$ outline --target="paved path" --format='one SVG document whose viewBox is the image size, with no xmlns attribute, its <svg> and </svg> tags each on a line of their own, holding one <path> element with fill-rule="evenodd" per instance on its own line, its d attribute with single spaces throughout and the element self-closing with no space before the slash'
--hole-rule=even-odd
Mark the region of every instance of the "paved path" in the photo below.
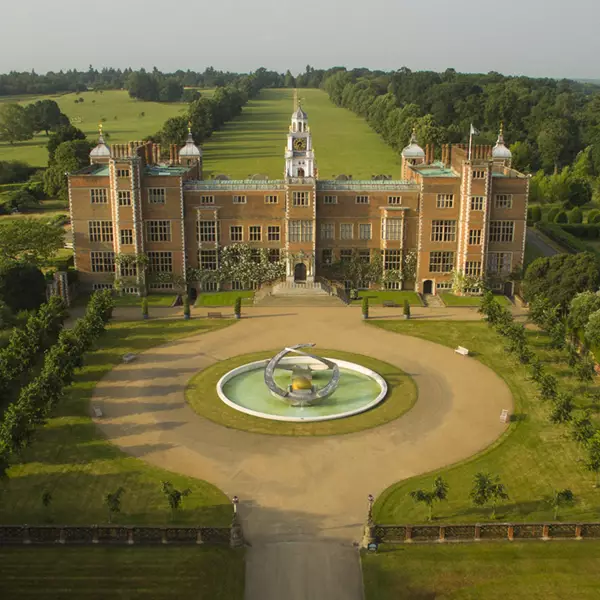
<svg viewBox="0 0 600 600">
<path fill-rule="evenodd" d="M 246 536 L 252 544 L 247 562 L 246 600 L 361 600 L 362 584 L 357 552 L 352 543 L 360 539 L 368 493 L 378 494 L 394 482 L 467 458 L 490 444 L 505 430 L 499 419 L 500 411 L 513 405 L 508 387 L 497 375 L 472 358 L 461 357 L 448 348 L 419 339 L 397 335 L 364 324 L 355 309 L 297 308 L 278 312 L 272 309 L 246 311 L 253 315 L 226 329 L 188 338 L 147 351 L 131 364 L 118 366 L 97 385 L 93 402 L 101 405 L 105 416 L 98 423 L 110 440 L 128 452 L 158 466 L 212 482 L 230 496 L 236 494 L 241 498 L 240 512 Z M 184 392 L 187 380 L 196 372 L 226 358 L 248 352 L 278 348 L 299 342 L 365 354 L 391 363 L 407 371 L 417 382 L 420 396 L 414 408 L 400 419 L 372 430 L 342 436 L 299 438 L 261 435 L 225 428 L 197 416 L 185 403 Z M 375 317 L 390 316 L 390 309 L 374 309 Z M 463 319 L 476 312 L 458 309 Z"/>
<path fill-rule="evenodd" d="M 526 242 L 531 245 L 537 248 L 540 254 L 547 257 L 552 256 L 559 253 L 559 250 L 551 244 L 549 240 L 538 231 L 531 227 L 528 227 L 526 234 Z"/>
</svg>

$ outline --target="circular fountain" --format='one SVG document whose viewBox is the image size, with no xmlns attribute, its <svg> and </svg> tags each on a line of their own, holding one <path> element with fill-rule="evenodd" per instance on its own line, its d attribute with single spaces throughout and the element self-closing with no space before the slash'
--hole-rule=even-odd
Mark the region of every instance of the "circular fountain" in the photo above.
<svg viewBox="0 0 600 600">
<path fill-rule="evenodd" d="M 387 392 L 387 384 L 379 374 L 361 365 L 343 360 L 321 357 L 302 351 L 301 348 L 313 347 L 315 344 L 300 344 L 283 350 L 270 359 L 251 362 L 229 371 L 217 382 L 217 393 L 222 401 L 236 410 L 258 417 L 280 421 L 299 422 L 323 421 L 351 416 L 372 408 L 383 400 Z"/>
</svg>

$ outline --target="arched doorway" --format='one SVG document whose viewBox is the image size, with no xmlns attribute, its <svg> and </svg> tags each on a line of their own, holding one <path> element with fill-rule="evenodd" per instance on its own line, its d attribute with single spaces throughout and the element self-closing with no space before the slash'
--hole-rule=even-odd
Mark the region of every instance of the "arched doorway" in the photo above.
<svg viewBox="0 0 600 600">
<path fill-rule="evenodd" d="M 303 177 L 305 176 L 305 172 L 303 168 L 298 168 L 298 177 Z"/>
<path fill-rule="evenodd" d="M 432 294 L 433 292 L 433 284 L 432 280 L 427 280 L 423 282 L 423 294 Z"/>
<path fill-rule="evenodd" d="M 297 263 L 294 268 L 294 282 L 306 282 L 307 273 L 307 269 L 305 263 Z"/>
<path fill-rule="evenodd" d="M 505 296 L 507 296 L 512 297 L 513 295 L 514 290 L 514 286 L 513 282 L 509 281 L 507 281 L 506 283 L 505 281 L 503 292 Z"/>
</svg>

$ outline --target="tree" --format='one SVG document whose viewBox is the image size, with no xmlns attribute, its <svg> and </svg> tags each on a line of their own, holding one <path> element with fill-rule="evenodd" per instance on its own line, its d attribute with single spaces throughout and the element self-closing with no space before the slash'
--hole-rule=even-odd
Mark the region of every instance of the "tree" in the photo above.
<svg viewBox="0 0 600 600">
<path fill-rule="evenodd" d="M 47 144 L 47 148 L 49 156 L 49 163 L 52 163 L 57 148 L 64 142 L 80 140 L 85 140 L 86 136 L 84 132 L 70 124 L 59 127 L 53 134 L 50 135 Z"/>
<path fill-rule="evenodd" d="M 87 140 L 76 140 L 61 143 L 57 148 L 52 161 L 44 175 L 44 190 L 47 195 L 51 197 L 57 197 L 63 200 L 68 199 L 68 186 L 67 173 L 74 172 L 89 164 L 89 155 L 92 146 Z"/>
<path fill-rule="evenodd" d="M 182 96 L 183 92 L 183 86 L 174 78 L 166 78 L 160 85 L 158 98 L 160 102 L 175 102 L 180 100 Z"/>
<path fill-rule="evenodd" d="M 540 222 L 542 219 L 542 214 L 541 207 L 538 205 L 534 205 L 532 206 L 531 207 L 531 221 L 534 223 Z"/>
<path fill-rule="evenodd" d="M 39 308 L 46 299 L 46 282 L 43 274 L 39 268 L 33 264 L 13 261 L 0 264 L 0 301 L 4 302 L 15 314 L 22 310 L 31 310 Z M 5 240 L 0 234 L 0 239 Z"/>
<path fill-rule="evenodd" d="M 583 383 L 588 383 L 594 381 L 595 371 L 595 363 L 589 354 L 584 354 L 586 355 L 581 356 L 579 361 L 576 364 L 574 369 L 576 377 Z"/>
<path fill-rule="evenodd" d="M 111 523 L 113 515 L 121 512 L 121 503 L 122 497 L 126 490 L 122 487 L 119 487 L 116 491 L 109 493 L 105 494 L 104 502 L 108 510 L 108 522 Z"/>
<path fill-rule="evenodd" d="M 595 312 L 600 310 L 600 293 L 589 291 L 578 293 L 572 300 L 569 307 L 569 324 L 571 328 L 577 331 L 583 331 L 589 320 L 590 315 Z"/>
<path fill-rule="evenodd" d="M 554 222 L 560 224 L 566 224 L 568 221 L 568 216 L 566 212 L 567 211 L 561 210 L 556 216 Z"/>
<path fill-rule="evenodd" d="M 573 493 L 570 489 L 567 488 L 560 491 L 556 490 L 550 499 L 549 504 L 553 508 L 554 512 L 554 520 L 558 520 L 559 509 L 564 506 L 569 506 L 573 505 L 575 501 L 575 497 Z"/>
<path fill-rule="evenodd" d="M 172 516 L 174 516 L 176 510 L 180 508 L 183 498 L 187 496 L 191 493 L 191 489 L 186 489 L 181 491 L 176 489 L 169 481 L 163 481 L 161 485 L 162 491 L 166 498 L 170 508 L 172 512 Z"/>
<path fill-rule="evenodd" d="M 565 148 L 569 141 L 569 131 L 567 122 L 563 119 L 549 118 L 543 124 L 540 132 L 537 138 L 537 143 L 542 164 L 547 171 L 551 170 L 558 171 L 559 163 Z"/>
<path fill-rule="evenodd" d="M 18 104 L 8 104 L 0 104 L 0 140 L 9 142 L 12 146 L 17 141 L 21 141 L 31 139 L 34 133 L 32 125 L 25 108 Z"/>
<path fill-rule="evenodd" d="M 585 467 L 596 475 L 596 482 L 595 487 L 600 487 L 600 432 L 596 431 L 593 436 L 588 439 L 586 447 L 587 451 L 587 456 L 585 462 Z"/>
<path fill-rule="evenodd" d="M 568 222 L 572 224 L 578 224 L 583 223 L 583 214 L 580 208 L 576 206 L 576 207 L 569 211 L 568 215 Z"/>
<path fill-rule="evenodd" d="M 25 212 L 29 210 L 32 210 L 40 206 L 39 200 L 30 192 L 25 189 L 20 189 L 10 194 L 6 206 L 12 211 Z"/>
<path fill-rule="evenodd" d="M 571 420 L 572 412 L 574 408 L 573 398 L 568 394 L 562 393 L 558 393 L 554 400 L 550 416 L 550 421 L 555 424 L 565 423 Z"/>
<path fill-rule="evenodd" d="M 592 197 L 592 189 L 590 183 L 583 179 L 572 179 L 568 181 L 567 190 L 567 195 L 565 203 L 565 207 L 578 207 L 583 206 L 591 201 Z"/>
<path fill-rule="evenodd" d="M 547 373 L 543 373 L 540 377 L 539 383 L 539 388 L 540 398 L 543 400 L 554 400 L 557 396 L 557 379 L 552 375 Z"/>
<path fill-rule="evenodd" d="M 296 83 L 295 79 L 291 73 L 288 69 L 285 74 L 284 83 L 284 87 L 288 88 L 292 88 L 296 87 Z"/>
<path fill-rule="evenodd" d="M 577 414 L 571 421 L 571 438 L 575 441 L 582 444 L 586 444 L 590 438 L 592 438 L 596 432 L 596 428 L 592 421 L 590 411 L 586 410 Z"/>
<path fill-rule="evenodd" d="M 132 72 L 129 76 L 126 83 L 126 88 L 132 98 L 148 101 L 159 101 L 159 84 L 156 78 L 142 70 L 138 72 Z"/>
<path fill-rule="evenodd" d="M 584 329 L 585 334 L 585 338 L 589 345 L 593 347 L 600 345 L 600 309 L 591 314 L 586 325 Z"/>
<path fill-rule="evenodd" d="M 167 119 L 157 137 L 159 137 L 162 144 L 167 145 L 172 144 L 183 145 L 186 139 L 188 132 L 188 122 L 186 117 L 180 116 Z"/>
<path fill-rule="evenodd" d="M 410 492 L 409 496 L 413 499 L 415 503 L 424 503 L 428 508 L 428 520 L 431 521 L 432 519 L 433 503 L 447 499 L 448 485 L 439 475 L 434 481 L 431 490 L 418 489 Z"/>
<path fill-rule="evenodd" d="M 473 489 L 470 494 L 471 499 L 476 506 L 483 506 L 489 503 L 492 503 L 492 510 L 491 517 L 495 519 L 496 511 L 496 506 L 499 500 L 505 500 L 509 498 L 508 494 L 498 475 L 494 476 L 487 473 L 479 472 L 474 477 Z"/>
<path fill-rule="evenodd" d="M 45 131 L 47 136 L 50 130 L 59 126 L 64 116 L 61 112 L 58 105 L 55 101 L 48 99 L 44 99 L 28 105 L 26 108 L 27 113 L 32 125 L 34 132 Z"/>
<path fill-rule="evenodd" d="M 64 230 L 55 224 L 42 219 L 30 218 L 8 220 L 0 224 L 0 261 L 12 261 L 19 260 L 37 265 L 42 265 L 55 256 L 56 252 L 64 246 Z"/>
</svg>

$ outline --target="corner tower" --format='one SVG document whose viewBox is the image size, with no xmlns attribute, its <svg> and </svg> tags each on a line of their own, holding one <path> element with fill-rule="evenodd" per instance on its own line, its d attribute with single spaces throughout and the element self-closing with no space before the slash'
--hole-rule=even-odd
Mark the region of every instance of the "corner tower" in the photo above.
<svg viewBox="0 0 600 600">
<path fill-rule="evenodd" d="M 286 161 L 285 174 L 286 178 L 311 178 L 315 177 L 315 171 L 314 152 L 312 146 L 312 138 L 308 124 L 308 117 L 299 104 L 292 116 L 287 141 L 285 156 Z"/>
</svg>

